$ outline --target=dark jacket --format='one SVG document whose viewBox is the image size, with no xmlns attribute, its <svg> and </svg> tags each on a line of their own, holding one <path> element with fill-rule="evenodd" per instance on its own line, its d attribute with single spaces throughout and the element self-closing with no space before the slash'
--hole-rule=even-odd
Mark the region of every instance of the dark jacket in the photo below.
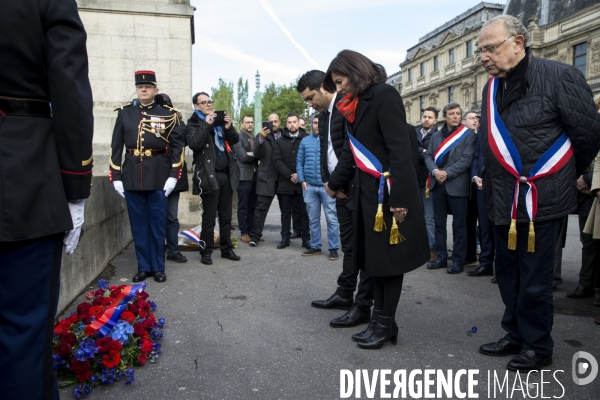
<svg viewBox="0 0 600 400">
<path fill-rule="evenodd" d="M 31 102 L 45 107 L 48 114 L 51 105 L 52 117 L 12 115 L 6 107 L 0 114 L 0 133 L 2 152 L 0 159 L 0 242 L 5 242 L 32 239 L 67 231 L 73 228 L 67 201 L 89 198 L 92 176 L 93 101 L 88 75 L 88 61 L 86 47 L 86 34 L 74 1 L 23 0 L 2 2 L 0 13 L 0 25 L 2 29 L 0 36 L 0 97 L 39 100 L 47 103 Z"/>
<path fill-rule="evenodd" d="M 372 86 L 360 96 L 354 123 L 348 125 L 351 134 L 381 162 L 384 171 L 391 170 L 393 183 L 389 194 L 386 186 L 384 192 L 383 203 L 384 219 L 387 229 L 382 232 L 374 232 L 373 227 L 378 206 L 378 196 L 379 180 L 357 168 L 352 168 L 355 164 L 347 139 L 344 145 L 344 150 L 336 168 L 329 178 L 329 187 L 334 190 L 340 189 L 355 178 L 355 187 L 354 242 L 353 261 L 370 276 L 379 277 L 394 276 L 414 270 L 425 263 L 429 258 L 429 249 L 423 208 L 415 170 L 416 158 L 416 148 L 412 149 L 403 103 L 398 91 L 386 84 L 378 84 Z M 399 244 L 390 245 L 390 229 L 392 225 L 390 207 L 407 207 L 408 213 L 403 223 L 399 225 L 399 232 L 407 239 Z"/>
<path fill-rule="evenodd" d="M 256 191 L 257 195 L 273 197 L 276 193 L 276 187 L 279 174 L 273 162 L 274 150 L 276 143 L 273 134 L 269 134 L 261 144 L 261 141 L 258 134 L 255 140 L 254 157 L 259 160 L 259 165 L 257 171 L 257 182 Z"/>
<path fill-rule="evenodd" d="M 419 161 L 420 157 L 419 150 L 419 144 L 417 138 L 412 134 L 416 129 L 412 124 L 407 124 L 408 133 L 411 147 L 411 151 L 413 164 L 413 167 L 418 177 L 419 167 Z"/>
<path fill-rule="evenodd" d="M 573 67 L 551 60 L 534 58 L 529 49 L 525 58 L 501 80 L 497 96 L 499 113 L 520 155 L 523 166 L 522 175 L 527 176 L 533 166 L 565 131 L 572 142 L 574 156 L 558 173 L 536 180 L 538 203 L 536 221 L 544 221 L 560 218 L 577 209 L 576 179 L 585 171 L 600 149 L 600 115 L 596 111 L 591 91 L 580 71 Z M 489 217 L 498 225 L 509 225 L 511 218 L 510 208 L 516 179 L 501 166 L 490 149 L 488 138 L 487 101 L 489 81 L 483 89 L 482 118 L 480 131 L 484 161 L 483 182 Z M 520 185 L 517 223 L 530 222 L 525 209 L 525 184 Z"/>
<path fill-rule="evenodd" d="M 329 132 L 329 122 L 327 112 L 320 113 L 318 122 L 319 126 L 319 135 L 321 151 L 320 163 L 321 167 L 321 174 L 323 182 L 328 182 L 330 174 L 328 168 L 327 158 L 329 135 L 331 135 L 332 146 L 338 160 L 338 162 L 343 152 L 344 142 L 346 138 L 345 121 L 342 115 L 334 105 L 331 117 L 331 132 Z M 344 96 L 337 95 L 336 101 L 338 101 Z"/>
<path fill-rule="evenodd" d="M 428 149 L 425 155 L 425 163 L 430 173 L 437 169 L 444 170 L 447 174 L 447 179 L 444 184 L 448 195 L 459 197 L 468 197 L 470 193 L 471 171 L 471 167 L 476 135 L 473 131 L 469 130 L 466 136 L 451 150 L 446 154 L 447 162 L 445 166 L 438 166 L 433 160 L 433 156 L 443 140 L 443 129 L 434 133 L 429 143 Z M 438 184 L 433 174 L 430 180 L 430 189 L 434 189 Z M 457 129 L 463 127 L 459 125 Z"/>
<path fill-rule="evenodd" d="M 279 173 L 277 194 L 293 194 L 295 191 L 301 193 L 302 189 L 300 182 L 294 184 L 290 179 L 291 175 L 297 172 L 296 167 L 298 151 L 301 142 L 304 137 L 308 136 L 305 130 L 300 129 L 296 138 L 292 137 L 287 129 L 284 129 L 282 135 L 276 142 L 274 149 L 273 162 L 275 167 Z"/>
<path fill-rule="evenodd" d="M 258 166 L 258 160 L 253 157 L 246 154 L 251 151 L 250 140 L 248 136 L 243 132 L 239 132 L 239 141 L 236 145 L 242 151 L 236 150 L 236 160 L 238 164 L 240 171 L 240 181 L 252 181 L 255 177 L 256 170 Z M 254 137 L 251 139 L 254 140 Z"/>
<path fill-rule="evenodd" d="M 185 192 L 189 190 L 188 171 L 188 167 L 184 157 L 181 173 L 178 180 L 173 192 Z M 185 146 L 187 146 L 187 140 L 186 142 L 185 132 L 186 128 L 185 123 L 181 120 L 181 125 L 182 137 L 184 141 L 182 152 L 185 158 Z"/>
<path fill-rule="evenodd" d="M 200 118 L 194 113 L 188 121 L 186 131 L 186 138 L 189 148 L 193 150 L 194 165 L 193 188 L 193 194 L 199 194 L 204 195 L 208 194 L 214 190 L 218 190 L 218 183 L 215 174 L 215 160 L 217 156 L 215 148 L 214 139 L 213 127 Z M 239 141 L 239 137 L 233 126 L 228 129 L 223 128 L 226 144 L 228 143 L 230 148 L 226 150 L 226 154 L 229 159 L 229 175 L 232 190 L 236 190 L 239 182 L 239 168 L 235 160 L 232 147 Z"/>
<path fill-rule="evenodd" d="M 423 138 L 423 136 L 421 132 L 421 128 L 416 128 L 414 129 L 418 143 L 419 159 L 419 167 L 417 176 L 420 188 L 425 188 L 426 182 L 429 175 L 429 171 L 425 163 L 425 154 L 424 150 L 427 150 L 432 136 L 438 130 L 437 125 L 434 125 Z"/>
</svg>

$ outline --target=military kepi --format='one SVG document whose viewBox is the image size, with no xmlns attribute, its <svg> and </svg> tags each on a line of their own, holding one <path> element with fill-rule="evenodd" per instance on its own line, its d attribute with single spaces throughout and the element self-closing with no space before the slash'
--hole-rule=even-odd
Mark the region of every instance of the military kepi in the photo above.
<svg viewBox="0 0 600 400">
<path fill-rule="evenodd" d="M 135 85 L 147 83 L 151 84 L 156 85 L 156 76 L 155 72 L 147 70 L 141 70 L 135 72 Z"/>
</svg>

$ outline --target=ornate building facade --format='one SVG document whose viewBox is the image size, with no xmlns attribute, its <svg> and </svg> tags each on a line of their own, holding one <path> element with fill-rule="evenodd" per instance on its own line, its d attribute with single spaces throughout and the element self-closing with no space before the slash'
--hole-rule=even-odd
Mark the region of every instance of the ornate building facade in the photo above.
<svg viewBox="0 0 600 400">
<path fill-rule="evenodd" d="M 560 0 L 510 0 L 506 5 L 483 2 L 472 8 L 421 38 L 418 44 L 408 49 L 405 61 L 401 63 L 401 85 L 387 81 L 398 88 L 402 94 L 409 124 L 420 125 L 420 110 L 429 106 L 440 109 L 451 100 L 457 102 L 466 110 L 480 111 L 481 106 L 481 91 L 489 77 L 474 54 L 479 33 L 484 23 L 501 13 L 514 15 L 522 20 L 531 33 L 531 47 L 535 56 L 554 59 L 576 66 L 583 72 L 595 95 L 600 94 L 600 3 L 596 0 L 580 0 L 576 1 Z"/>
</svg>

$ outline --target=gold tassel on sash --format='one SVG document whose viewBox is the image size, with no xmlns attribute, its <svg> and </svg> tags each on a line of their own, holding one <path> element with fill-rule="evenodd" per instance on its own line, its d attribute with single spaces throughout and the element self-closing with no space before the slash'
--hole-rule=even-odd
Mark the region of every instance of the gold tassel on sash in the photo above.
<svg viewBox="0 0 600 400">
<path fill-rule="evenodd" d="M 398 226 L 394 217 L 392 217 L 392 226 L 390 236 L 390 244 L 398 244 L 406 239 L 399 233 Z"/>
<path fill-rule="evenodd" d="M 516 250 L 517 242 L 516 219 L 512 219 L 511 222 L 509 230 L 508 245 L 508 249 L 512 250 Z"/>
<path fill-rule="evenodd" d="M 528 243 L 528 252 L 535 252 L 535 236 L 534 225 L 533 221 L 531 221 L 529 226 Z"/>
<path fill-rule="evenodd" d="M 375 219 L 374 231 L 378 232 L 382 232 L 386 228 L 383 216 L 383 205 L 379 203 Z"/>
<path fill-rule="evenodd" d="M 428 198 L 429 198 L 430 193 L 429 186 L 428 184 L 426 187 L 425 193 L 425 197 Z"/>
</svg>

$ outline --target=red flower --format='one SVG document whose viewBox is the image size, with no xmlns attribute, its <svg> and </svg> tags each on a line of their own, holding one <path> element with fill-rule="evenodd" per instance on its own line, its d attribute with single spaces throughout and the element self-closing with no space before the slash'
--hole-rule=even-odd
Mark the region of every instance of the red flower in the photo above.
<svg viewBox="0 0 600 400">
<path fill-rule="evenodd" d="M 142 323 L 143 325 L 146 329 L 150 329 L 156 326 L 156 322 L 148 318 L 149 319 L 145 319 Z"/>
<path fill-rule="evenodd" d="M 77 338 L 74 333 L 68 332 L 61 336 L 61 343 L 66 344 L 68 344 L 72 346 L 77 343 Z"/>
<path fill-rule="evenodd" d="M 113 304 L 114 300 L 115 299 L 108 297 L 110 298 L 103 298 L 101 304 L 106 307 L 110 307 Z"/>
<path fill-rule="evenodd" d="M 61 343 L 61 344 L 55 347 L 54 348 L 54 353 L 63 358 L 65 358 L 71 355 L 72 350 L 72 346 L 70 344 L 66 343 Z"/>
<path fill-rule="evenodd" d="M 110 345 L 109 347 L 109 351 L 113 351 L 119 353 L 122 348 L 122 344 L 117 340 L 113 340 Z"/>
<path fill-rule="evenodd" d="M 102 297 L 97 297 L 99 298 L 95 298 L 92 302 L 92 305 L 96 306 L 97 305 L 101 305 L 103 300 L 105 299 Z"/>
<path fill-rule="evenodd" d="M 92 374 L 91 370 L 88 370 L 77 374 L 77 378 L 79 381 L 80 382 L 84 382 L 91 378 Z"/>
<path fill-rule="evenodd" d="M 96 318 L 97 319 L 101 317 L 104 313 L 104 311 L 103 307 L 99 306 L 94 306 L 89 309 L 89 315 Z"/>
<path fill-rule="evenodd" d="M 143 324 L 139 322 L 137 322 L 133 324 L 134 331 L 134 335 L 141 337 L 149 336 Z"/>
<path fill-rule="evenodd" d="M 153 344 L 150 340 L 146 339 L 143 339 L 141 347 L 141 354 L 147 355 L 152 352 L 153 348 Z"/>
<path fill-rule="evenodd" d="M 87 314 L 92 306 L 90 303 L 85 302 L 80 304 L 77 307 L 77 314 L 81 315 L 83 314 Z"/>
<path fill-rule="evenodd" d="M 136 305 L 132 303 L 130 304 L 128 304 L 127 311 L 129 311 L 135 315 L 137 315 L 139 312 L 139 307 Z"/>
<path fill-rule="evenodd" d="M 90 337 L 95 335 L 97 331 L 96 331 L 95 327 L 94 329 L 91 325 L 89 325 L 84 328 L 84 332 L 86 336 L 90 336 Z"/>
<path fill-rule="evenodd" d="M 98 347 L 100 353 L 108 353 L 110 349 L 110 343 L 114 340 L 110 337 L 106 337 L 96 340 L 96 347 Z"/>
<path fill-rule="evenodd" d="M 146 300 L 148 298 L 148 294 L 146 292 L 142 291 L 142 292 L 136 294 L 136 297 L 139 299 Z"/>
<path fill-rule="evenodd" d="M 142 366 L 143 365 L 146 363 L 147 359 L 146 354 L 145 356 L 142 352 L 138 357 L 138 360 Z"/>
<path fill-rule="evenodd" d="M 131 324 L 135 319 L 135 315 L 132 313 L 128 311 L 126 311 L 122 313 L 120 318 L 123 320 L 124 320 Z"/>
<path fill-rule="evenodd" d="M 71 365 L 70 369 L 74 371 L 77 374 L 91 370 L 90 369 L 90 361 L 88 360 L 82 362 L 78 361 L 75 357 L 72 357 L 71 361 Z"/>
<path fill-rule="evenodd" d="M 71 322 L 72 323 L 74 323 L 78 321 L 79 319 L 79 315 L 76 313 L 67 318 L 67 320 Z"/>
<path fill-rule="evenodd" d="M 94 294 L 95 292 L 94 291 L 90 291 L 85 294 L 85 298 L 89 300 L 93 299 L 95 295 Z"/>
<path fill-rule="evenodd" d="M 88 314 L 86 314 L 81 316 L 81 320 L 85 325 L 89 325 L 92 321 L 92 317 Z"/>
<path fill-rule="evenodd" d="M 54 329 L 54 333 L 57 335 L 67 333 L 69 330 L 72 324 L 68 319 L 63 319 L 57 323 Z"/>
<path fill-rule="evenodd" d="M 121 358 L 119 353 L 115 351 L 112 351 L 102 357 L 102 364 L 107 368 L 112 368 L 118 366 L 120 362 Z"/>
</svg>

